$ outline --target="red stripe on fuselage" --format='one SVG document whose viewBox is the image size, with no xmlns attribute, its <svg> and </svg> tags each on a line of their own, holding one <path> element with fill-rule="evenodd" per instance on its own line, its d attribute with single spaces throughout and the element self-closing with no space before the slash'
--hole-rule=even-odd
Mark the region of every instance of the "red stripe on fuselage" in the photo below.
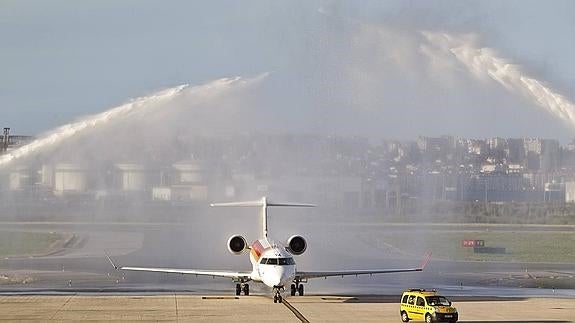
<svg viewBox="0 0 575 323">
<path fill-rule="evenodd" d="M 261 244 L 259 240 L 257 240 L 252 244 L 251 249 L 251 251 L 252 255 L 256 261 L 259 261 L 259 259 L 261 255 L 264 251 L 264 247 Z"/>
</svg>

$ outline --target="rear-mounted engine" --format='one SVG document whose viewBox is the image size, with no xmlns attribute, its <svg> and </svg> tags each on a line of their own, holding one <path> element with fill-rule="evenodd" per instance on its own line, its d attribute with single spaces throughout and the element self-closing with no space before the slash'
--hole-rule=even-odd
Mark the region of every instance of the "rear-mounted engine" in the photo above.
<svg viewBox="0 0 575 323">
<path fill-rule="evenodd" d="M 287 242 L 287 248 L 289 252 L 295 255 L 300 255 L 304 253 L 307 247 L 307 243 L 305 239 L 302 237 L 297 235 L 293 235 L 295 236 L 290 237 Z"/>
<path fill-rule="evenodd" d="M 229 239 L 227 244 L 229 252 L 235 255 L 237 255 L 242 254 L 247 248 L 248 250 L 246 241 L 244 237 L 240 235 L 234 235 L 229 238 Z"/>
</svg>

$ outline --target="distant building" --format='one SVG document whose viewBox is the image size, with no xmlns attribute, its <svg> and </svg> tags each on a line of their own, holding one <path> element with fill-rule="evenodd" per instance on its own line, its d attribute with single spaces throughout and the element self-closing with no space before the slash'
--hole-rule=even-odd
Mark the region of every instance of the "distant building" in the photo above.
<svg viewBox="0 0 575 323">
<path fill-rule="evenodd" d="M 524 146 L 525 152 L 533 152 L 537 154 L 541 154 L 542 148 L 543 142 L 542 144 L 542 139 L 536 138 L 525 138 L 524 141 Z"/>
<path fill-rule="evenodd" d="M 575 181 L 569 181 L 565 183 L 565 202 L 570 203 L 575 203 Z"/>
<path fill-rule="evenodd" d="M 433 137 L 428 137 L 420 136 L 417 141 L 417 145 L 421 152 L 424 162 L 429 162 L 433 163 L 441 161 L 441 162 L 445 162 L 448 155 L 454 152 L 456 145 L 455 139 L 451 136 Z"/>
<path fill-rule="evenodd" d="M 565 201 L 566 197 L 565 190 L 565 184 L 563 183 L 556 183 L 552 182 L 550 183 L 545 183 L 544 190 L 544 202 L 561 202 Z"/>
<path fill-rule="evenodd" d="M 557 140 L 544 139 L 542 143 L 540 158 L 540 169 L 545 172 L 551 172 L 559 169 L 560 153 L 560 146 Z"/>
<path fill-rule="evenodd" d="M 484 155 L 488 153 L 488 147 L 485 141 L 483 140 L 470 139 L 468 145 L 468 152 L 469 154 L 480 155 Z"/>
<path fill-rule="evenodd" d="M 446 153 L 452 150 L 455 146 L 455 142 L 454 137 L 450 136 L 434 137 L 429 137 L 419 136 L 417 142 L 418 147 L 423 151 L 432 152 L 437 152 L 441 151 Z"/>
<path fill-rule="evenodd" d="M 518 164 L 523 164 L 526 156 L 526 152 L 524 144 L 524 139 L 518 139 L 512 138 L 507 140 L 507 147 L 506 151 L 507 155 L 507 159 L 509 163 Z"/>
<path fill-rule="evenodd" d="M 496 150 L 505 150 L 507 147 L 507 143 L 506 139 L 495 137 L 496 138 L 491 138 L 487 140 L 489 147 L 489 149 L 493 151 Z"/>
</svg>

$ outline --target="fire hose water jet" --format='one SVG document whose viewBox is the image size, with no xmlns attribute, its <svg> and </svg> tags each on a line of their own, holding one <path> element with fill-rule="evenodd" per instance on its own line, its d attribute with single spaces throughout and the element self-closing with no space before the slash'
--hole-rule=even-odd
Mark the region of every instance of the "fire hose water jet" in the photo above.
<svg viewBox="0 0 575 323">
<path fill-rule="evenodd" d="M 472 38 L 456 35 L 444 33 L 423 32 L 423 34 L 429 42 L 436 46 L 448 54 L 453 56 L 471 72 L 479 78 L 490 78 L 505 87 L 508 91 L 519 94 L 531 100 L 537 105 L 543 108 L 548 112 L 557 117 L 575 126 L 575 104 L 564 96 L 558 93 L 535 78 L 528 76 L 519 65 L 513 64 L 507 59 L 498 56 L 497 52 L 493 49 L 484 47 L 481 48 L 476 46 Z"/>
<path fill-rule="evenodd" d="M 62 143 L 62 142 L 91 128 L 102 126 L 113 120 L 120 118 L 129 116 L 137 111 L 141 112 L 150 109 L 160 108 L 162 103 L 167 103 L 179 97 L 185 96 L 187 100 L 203 100 L 212 96 L 216 96 L 239 86 L 250 84 L 261 79 L 267 75 L 266 73 L 252 79 L 244 79 L 239 77 L 219 79 L 203 85 L 197 86 L 191 86 L 186 84 L 160 91 L 150 95 L 134 99 L 127 103 L 98 114 L 88 117 L 76 122 L 70 123 L 55 129 L 44 136 L 26 145 L 0 156 L 0 167 L 5 166 L 14 161 L 31 155 Z"/>
</svg>

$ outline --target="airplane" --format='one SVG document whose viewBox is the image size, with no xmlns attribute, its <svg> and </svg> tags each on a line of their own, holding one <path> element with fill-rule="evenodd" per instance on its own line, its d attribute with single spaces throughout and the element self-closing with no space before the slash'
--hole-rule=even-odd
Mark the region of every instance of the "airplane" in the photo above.
<svg viewBox="0 0 575 323">
<path fill-rule="evenodd" d="M 249 246 L 242 235 L 234 235 L 229 238 L 227 244 L 229 252 L 235 255 L 240 255 L 249 251 L 250 260 L 252 264 L 252 271 L 239 272 L 190 269 L 143 267 L 117 266 L 107 253 L 106 256 L 111 265 L 117 270 L 155 272 L 201 275 L 216 277 L 231 278 L 236 284 L 236 295 L 249 295 L 249 281 L 260 282 L 271 288 L 274 294 L 274 303 L 283 303 L 282 293 L 286 286 L 290 286 L 290 296 L 304 295 L 304 283 L 308 283 L 308 279 L 334 276 L 367 275 L 388 273 L 415 272 L 423 271 L 430 259 L 431 253 L 426 255 L 421 266 L 416 268 L 330 271 L 302 271 L 298 270 L 293 256 L 303 255 L 307 248 L 307 242 L 301 235 L 294 235 L 290 237 L 285 245 L 272 240 L 268 236 L 268 207 L 314 207 L 314 204 L 290 203 L 278 203 L 270 202 L 265 196 L 259 200 L 244 202 L 216 203 L 210 205 L 214 207 L 261 207 L 262 230 L 261 237 Z"/>
</svg>

